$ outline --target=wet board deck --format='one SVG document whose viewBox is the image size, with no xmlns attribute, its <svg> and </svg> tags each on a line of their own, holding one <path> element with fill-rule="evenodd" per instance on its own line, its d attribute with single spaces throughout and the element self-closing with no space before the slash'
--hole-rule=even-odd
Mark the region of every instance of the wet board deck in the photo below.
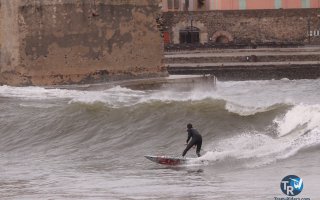
<svg viewBox="0 0 320 200">
<path fill-rule="evenodd" d="M 148 160 L 153 161 L 153 162 L 165 165 L 172 165 L 172 166 L 176 165 L 180 165 L 184 164 L 189 160 L 185 158 L 174 157 L 166 156 L 152 156 L 148 155 L 144 157 L 148 159 Z"/>
</svg>

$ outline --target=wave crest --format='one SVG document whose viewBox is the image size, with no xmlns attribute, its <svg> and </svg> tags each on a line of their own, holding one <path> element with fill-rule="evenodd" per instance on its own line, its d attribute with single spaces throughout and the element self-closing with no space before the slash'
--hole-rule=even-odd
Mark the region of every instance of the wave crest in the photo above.
<svg viewBox="0 0 320 200">
<path fill-rule="evenodd" d="M 227 102 L 225 107 L 227 111 L 237 114 L 241 116 L 248 116 L 266 112 L 283 108 L 284 108 L 290 105 L 287 104 L 281 103 L 274 104 L 269 106 L 260 107 L 250 106 L 245 106 L 241 105 L 231 102 Z"/>
<path fill-rule="evenodd" d="M 297 133 L 301 132 L 304 133 L 317 128 L 320 128 L 320 105 L 307 105 L 299 104 L 290 110 L 282 117 L 278 117 L 278 118 L 274 120 L 274 122 L 277 126 L 278 135 L 280 136 L 284 136 L 290 134 Z"/>
</svg>

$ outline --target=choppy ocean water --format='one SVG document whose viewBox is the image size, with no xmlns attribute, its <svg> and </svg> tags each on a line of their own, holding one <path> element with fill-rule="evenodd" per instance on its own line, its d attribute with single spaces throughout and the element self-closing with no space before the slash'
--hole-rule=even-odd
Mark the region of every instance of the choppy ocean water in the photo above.
<svg viewBox="0 0 320 200">
<path fill-rule="evenodd" d="M 218 82 L 216 88 L 194 87 L 187 90 L 171 87 L 153 90 L 133 90 L 122 87 L 88 89 L 84 87 L 56 88 L 0 86 L 0 199 L 273 199 L 277 197 L 285 197 L 280 188 L 280 182 L 285 176 L 293 174 L 303 179 L 304 189 L 297 197 L 315 199 L 319 199 L 320 159 L 320 80 L 270 80 L 266 81 Z M 187 123 L 193 123 L 194 127 L 203 135 L 202 157 L 186 165 L 178 167 L 168 167 L 155 164 L 145 159 L 143 155 L 169 155 L 180 156 L 185 146 Z M 188 152 L 187 157 L 196 157 L 194 148 Z"/>
</svg>

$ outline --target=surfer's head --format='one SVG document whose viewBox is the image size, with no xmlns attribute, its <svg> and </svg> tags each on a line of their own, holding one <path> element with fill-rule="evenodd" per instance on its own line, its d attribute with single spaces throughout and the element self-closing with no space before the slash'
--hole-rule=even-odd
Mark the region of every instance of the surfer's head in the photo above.
<svg viewBox="0 0 320 200">
<path fill-rule="evenodd" d="M 188 130 L 189 129 L 193 128 L 192 124 L 190 123 L 188 124 L 187 125 Z"/>
</svg>

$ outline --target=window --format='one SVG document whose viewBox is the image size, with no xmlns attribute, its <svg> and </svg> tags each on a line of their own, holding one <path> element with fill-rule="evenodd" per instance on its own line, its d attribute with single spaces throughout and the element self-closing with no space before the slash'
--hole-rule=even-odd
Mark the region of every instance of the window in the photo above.
<svg viewBox="0 0 320 200">
<path fill-rule="evenodd" d="M 239 5 L 239 9 L 241 10 L 245 10 L 246 8 L 246 0 L 240 0 Z"/>
<path fill-rule="evenodd" d="M 301 3 L 302 8 L 310 8 L 310 1 L 308 0 L 302 0 Z"/>
<path fill-rule="evenodd" d="M 168 9 L 171 10 L 173 9 L 173 0 L 169 0 L 167 1 L 168 5 Z"/>
<path fill-rule="evenodd" d="M 282 1 L 280 0 L 275 0 L 275 8 L 278 9 L 282 8 Z"/>
<path fill-rule="evenodd" d="M 169 0 L 167 1 L 168 5 L 168 10 L 179 10 L 180 8 L 180 0 Z"/>
<path fill-rule="evenodd" d="M 179 5 L 179 0 L 174 0 L 174 9 L 177 10 L 178 10 L 180 6 Z"/>
<path fill-rule="evenodd" d="M 198 8 L 202 8 L 205 4 L 205 1 L 203 0 L 198 0 Z"/>
</svg>

